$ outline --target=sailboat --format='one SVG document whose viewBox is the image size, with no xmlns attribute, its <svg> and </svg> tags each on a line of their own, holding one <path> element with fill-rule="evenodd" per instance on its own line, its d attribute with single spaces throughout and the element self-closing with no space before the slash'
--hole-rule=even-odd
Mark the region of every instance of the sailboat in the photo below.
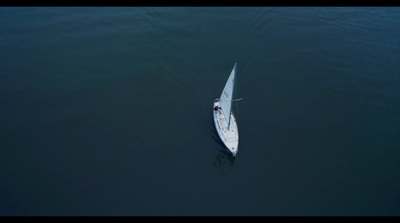
<svg viewBox="0 0 400 223">
<path fill-rule="evenodd" d="M 218 134 L 220 138 L 226 147 L 235 157 L 238 151 L 239 137 L 238 129 L 236 120 L 232 112 L 232 102 L 236 100 L 232 98 L 235 86 L 235 81 L 237 70 L 237 64 L 235 63 L 223 90 L 219 98 L 214 99 L 213 112 L 214 123 Z"/>
</svg>

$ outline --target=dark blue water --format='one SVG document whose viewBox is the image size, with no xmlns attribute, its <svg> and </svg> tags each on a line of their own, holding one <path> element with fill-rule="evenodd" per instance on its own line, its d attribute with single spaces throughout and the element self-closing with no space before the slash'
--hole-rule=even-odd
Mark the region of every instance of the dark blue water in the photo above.
<svg viewBox="0 0 400 223">
<path fill-rule="evenodd" d="M 109 7 L 58 8 L 46 7 L 1 7 L 0 12 L 0 215 L 23 216 L 61 215 L 200 216 L 400 216 L 400 8 L 392 7 L 310 7 L 159 7 Z M 212 120 L 212 101 L 218 97 L 235 62 L 238 66 L 237 95 L 245 99 L 235 104 L 234 110 L 238 120 L 240 139 L 238 156 L 234 158 L 227 153 L 219 139 Z"/>
</svg>

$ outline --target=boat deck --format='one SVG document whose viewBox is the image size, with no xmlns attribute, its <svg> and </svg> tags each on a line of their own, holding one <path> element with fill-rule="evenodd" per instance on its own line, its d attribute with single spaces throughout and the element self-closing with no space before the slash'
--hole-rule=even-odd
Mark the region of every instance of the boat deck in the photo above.
<svg viewBox="0 0 400 223">
<path fill-rule="evenodd" d="M 225 145 L 234 155 L 237 153 L 238 149 L 238 143 L 239 139 L 238 132 L 237 124 L 235 118 L 231 112 L 231 123 L 228 130 L 228 125 L 227 120 L 223 114 L 220 109 L 216 111 L 214 109 L 214 122 L 218 133 L 221 139 Z M 219 102 L 215 102 L 213 106 L 219 106 Z"/>
</svg>

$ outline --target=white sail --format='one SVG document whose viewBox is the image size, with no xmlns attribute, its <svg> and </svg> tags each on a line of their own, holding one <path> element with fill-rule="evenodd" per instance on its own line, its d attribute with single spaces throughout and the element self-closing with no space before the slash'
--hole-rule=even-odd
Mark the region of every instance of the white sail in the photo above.
<svg viewBox="0 0 400 223">
<path fill-rule="evenodd" d="M 220 97 L 219 100 L 221 107 L 222 112 L 226 119 L 228 124 L 228 128 L 229 130 L 231 115 L 231 111 L 233 95 L 234 86 L 236 71 L 236 62 L 235 64 L 228 79 Z"/>
</svg>

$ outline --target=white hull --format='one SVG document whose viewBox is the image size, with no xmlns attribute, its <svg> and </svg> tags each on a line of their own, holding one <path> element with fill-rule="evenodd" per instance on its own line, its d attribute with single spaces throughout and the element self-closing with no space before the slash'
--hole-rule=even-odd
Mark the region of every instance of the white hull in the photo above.
<svg viewBox="0 0 400 223">
<path fill-rule="evenodd" d="M 227 148 L 233 155 L 234 156 L 236 156 L 238 149 L 239 137 L 237 124 L 234 116 L 233 113 L 229 113 L 231 114 L 229 130 L 228 127 L 228 122 L 220 108 L 219 110 L 213 110 L 214 123 L 219 136 L 224 144 Z M 217 106 L 220 107 L 220 102 L 219 104 L 218 99 L 214 100 L 214 104 L 213 108 Z"/>
</svg>

